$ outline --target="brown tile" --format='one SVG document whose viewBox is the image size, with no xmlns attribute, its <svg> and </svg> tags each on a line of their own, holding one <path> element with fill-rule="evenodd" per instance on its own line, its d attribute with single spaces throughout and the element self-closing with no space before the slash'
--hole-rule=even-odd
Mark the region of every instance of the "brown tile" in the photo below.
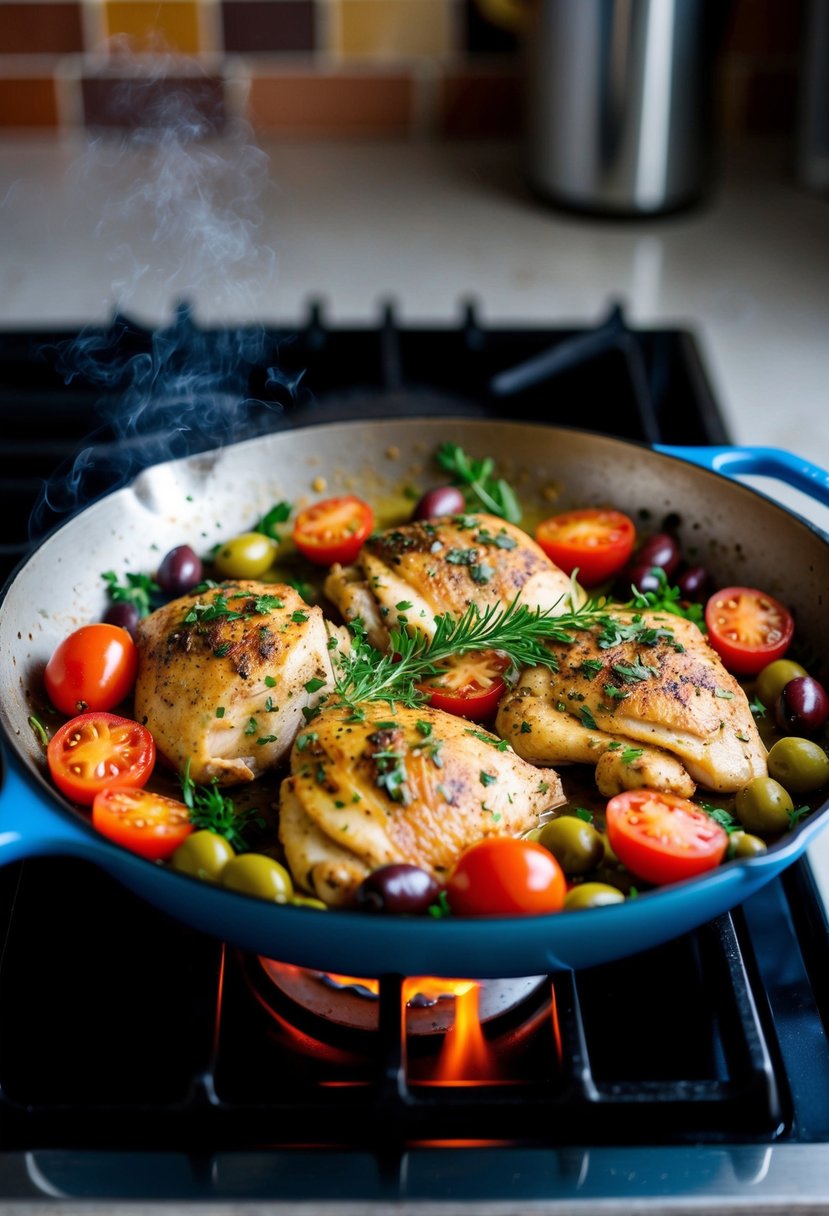
<svg viewBox="0 0 829 1216">
<path fill-rule="evenodd" d="M 387 136 L 408 134 L 411 128 L 414 88 L 412 78 L 405 74 L 328 75 L 308 72 L 254 77 L 251 83 L 249 118 L 256 129 L 292 136 Z"/>
<path fill-rule="evenodd" d="M 143 127 L 157 129 L 179 127 L 194 138 L 208 137 L 222 130 L 226 119 L 223 81 L 215 77 L 171 77 L 156 79 L 120 76 L 85 77 L 81 83 L 85 124 L 90 127 L 121 128 L 133 129 Z"/>
<path fill-rule="evenodd" d="M 446 73 L 439 86 L 438 123 L 440 133 L 447 137 L 480 137 L 513 134 L 521 127 L 521 91 L 519 77 L 515 71 L 480 71 L 472 69 Z"/>
<path fill-rule="evenodd" d="M 193 0 L 110 0 L 105 5 L 106 30 L 109 37 L 126 40 L 130 52 L 144 52 L 156 50 L 192 54 L 200 51 L 199 15 L 197 5 Z"/>
<path fill-rule="evenodd" d="M 725 49 L 750 54 L 761 54 L 787 52 L 795 52 L 799 49 L 803 20 L 803 2 L 797 0 L 736 0 L 727 27 L 725 38 Z"/>
<path fill-rule="evenodd" d="M 65 53 L 82 51 L 83 41 L 80 6 L 75 3 L 0 3 L 0 52 L 4 54 Z"/>
<path fill-rule="evenodd" d="M 453 49 L 453 24 L 450 0 L 339 0 L 339 43 L 337 49 L 345 56 L 352 57 L 389 59 L 409 56 L 428 57 L 445 55 Z"/>
<path fill-rule="evenodd" d="M 7 128 L 22 127 L 55 127 L 58 123 L 56 95 L 54 81 L 49 78 L 26 77 L 22 78 L 0 80 L 0 126 Z"/>
<path fill-rule="evenodd" d="M 225 50 L 229 52 L 286 52 L 309 51 L 315 49 L 315 11 L 313 0 L 225 0 L 221 8 Z"/>
</svg>

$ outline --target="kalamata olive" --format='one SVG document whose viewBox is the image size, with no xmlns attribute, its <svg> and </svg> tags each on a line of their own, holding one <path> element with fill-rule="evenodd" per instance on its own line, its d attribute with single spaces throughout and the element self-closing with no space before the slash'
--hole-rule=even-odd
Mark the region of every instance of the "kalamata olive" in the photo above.
<svg viewBox="0 0 829 1216">
<path fill-rule="evenodd" d="M 425 493 L 416 504 L 412 516 L 413 520 L 423 520 L 438 516 L 460 514 L 466 510 L 466 503 L 463 493 L 456 486 L 444 485 L 433 489 Z"/>
<path fill-rule="evenodd" d="M 818 789 L 829 782 L 829 758 L 823 748 L 811 740 L 790 736 L 779 740 L 773 745 L 768 755 L 768 770 L 770 775 L 781 783 L 788 791 L 796 793 L 807 793 Z"/>
<path fill-rule="evenodd" d="M 660 586 L 659 575 L 653 574 L 653 565 L 642 565 L 638 563 L 625 569 L 619 578 L 619 584 L 618 588 L 620 596 L 625 599 L 630 598 L 630 590 L 632 585 L 638 592 L 658 591 Z"/>
<path fill-rule="evenodd" d="M 664 570 L 669 578 L 676 570 L 681 560 L 681 551 L 677 539 L 668 533 L 657 533 L 647 538 L 639 547 L 634 554 L 633 561 L 634 566 L 647 568 L 658 567 Z"/>
<path fill-rule="evenodd" d="M 156 575 L 156 580 L 163 591 L 170 595 L 183 595 L 202 580 L 202 564 L 200 559 L 189 545 L 181 545 L 170 550 L 163 559 Z"/>
<path fill-rule="evenodd" d="M 681 573 L 676 580 L 676 584 L 683 598 L 691 601 L 702 602 L 707 598 L 710 584 L 710 575 L 704 566 L 696 565 L 688 568 Z"/>
<path fill-rule="evenodd" d="M 767 851 L 767 845 L 760 837 L 743 831 L 735 831 L 730 834 L 728 856 L 740 859 L 756 856 Z"/>
<path fill-rule="evenodd" d="M 292 879 L 286 868 L 265 854 L 246 853 L 236 856 L 228 861 L 221 871 L 220 880 L 221 886 L 278 903 L 287 903 L 292 901 L 294 894 Z"/>
<path fill-rule="evenodd" d="M 218 882 L 225 867 L 235 856 L 234 850 L 227 840 L 219 834 L 206 829 L 202 829 L 192 833 L 178 848 L 171 857 L 171 864 L 174 869 L 200 879 L 213 882 Z"/>
<path fill-rule="evenodd" d="M 134 604 L 127 602 L 116 602 L 110 605 L 103 619 L 105 623 L 123 627 L 134 639 L 140 616 L 137 608 Z"/>
<path fill-rule="evenodd" d="M 829 697 L 821 684 L 811 676 L 798 676 L 786 684 L 775 702 L 775 718 L 779 728 L 788 733 L 798 733 L 813 734 L 820 730 L 829 716 Z"/>
<path fill-rule="evenodd" d="M 808 675 L 806 671 L 800 664 L 788 659 L 779 659 L 765 666 L 758 675 L 755 687 L 756 696 L 766 708 L 773 708 L 777 698 L 787 683 L 795 678 Z"/>
<path fill-rule="evenodd" d="M 769 777 L 759 777 L 754 779 L 736 795 L 735 804 L 736 814 L 743 826 L 750 832 L 764 837 L 777 835 L 786 830 L 789 825 L 789 815 L 793 808 L 792 799 L 780 783 Z"/>
<path fill-rule="evenodd" d="M 543 825 L 537 841 L 551 852 L 567 875 L 578 875 L 586 873 L 596 867 L 604 856 L 604 846 L 599 832 L 589 823 L 573 815 L 561 815 Z"/>
<path fill-rule="evenodd" d="M 275 560 L 278 550 L 278 543 L 267 535 L 257 532 L 247 532 L 239 535 L 226 542 L 217 550 L 214 560 L 217 571 L 225 577 L 239 579 L 255 579 L 266 572 Z"/>
<path fill-rule="evenodd" d="M 380 867 L 367 876 L 356 890 L 355 897 L 357 906 L 366 911 L 399 914 L 414 914 L 425 913 L 430 905 L 437 901 L 440 891 L 440 885 L 431 874 L 415 865 L 399 863 Z"/>
<path fill-rule="evenodd" d="M 576 885 L 566 895 L 564 905 L 564 911 L 596 907 L 624 902 L 625 898 L 624 894 L 617 888 L 601 882 L 589 882 Z"/>
</svg>

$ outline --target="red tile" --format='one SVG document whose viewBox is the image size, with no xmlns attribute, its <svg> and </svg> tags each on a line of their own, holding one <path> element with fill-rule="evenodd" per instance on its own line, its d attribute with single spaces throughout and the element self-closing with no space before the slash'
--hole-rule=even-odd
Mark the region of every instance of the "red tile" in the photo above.
<svg viewBox="0 0 829 1216">
<path fill-rule="evenodd" d="M 250 104 L 250 120 L 257 129 L 293 136 L 389 136 L 409 133 L 412 121 L 414 92 L 413 80 L 405 73 L 360 75 L 287 72 L 279 75 L 254 77 L 251 83 Z"/>
<path fill-rule="evenodd" d="M 71 53 L 83 50 L 83 39 L 80 6 L 75 3 L 0 3 L 0 53 L 9 54 Z"/>
<path fill-rule="evenodd" d="M 54 81 L 50 78 L 25 77 L 27 78 L 0 79 L 0 126 L 6 128 L 27 127 L 55 127 L 58 123 L 57 103 Z"/>
</svg>

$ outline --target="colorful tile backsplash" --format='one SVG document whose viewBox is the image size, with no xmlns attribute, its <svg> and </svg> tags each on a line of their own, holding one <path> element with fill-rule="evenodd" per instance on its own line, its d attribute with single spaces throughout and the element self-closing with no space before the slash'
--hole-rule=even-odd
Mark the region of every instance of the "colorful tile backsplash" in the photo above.
<svg viewBox="0 0 829 1216">
<path fill-rule="evenodd" d="M 257 129 L 288 137 L 424 137 L 465 138 L 508 134 L 520 128 L 520 34 L 515 27 L 523 6 L 545 0 L 0 0 L 0 130 L 28 132 L 81 122 L 93 128 L 158 126 L 177 99 L 202 131 L 216 132 L 228 118 L 244 117 Z M 802 11 L 798 0 L 736 0 L 719 60 L 719 115 L 721 129 L 762 131 L 790 129 L 793 120 Z"/>
</svg>

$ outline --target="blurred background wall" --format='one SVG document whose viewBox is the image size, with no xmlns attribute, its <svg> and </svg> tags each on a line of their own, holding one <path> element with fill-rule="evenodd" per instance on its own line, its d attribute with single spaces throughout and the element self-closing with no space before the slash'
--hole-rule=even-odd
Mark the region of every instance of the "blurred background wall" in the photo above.
<svg viewBox="0 0 829 1216">
<path fill-rule="evenodd" d="M 218 132 L 232 118 L 242 117 L 263 134 L 293 138 L 407 137 L 464 138 L 503 136 L 519 129 L 519 37 L 509 27 L 511 10 L 521 0 L 0 0 L 0 129 L 4 133 L 163 125 L 166 99 L 184 96 L 198 123 Z M 794 128 L 803 20 L 801 0 L 735 0 L 717 67 L 717 113 L 720 135 L 788 133 Z"/>
</svg>

